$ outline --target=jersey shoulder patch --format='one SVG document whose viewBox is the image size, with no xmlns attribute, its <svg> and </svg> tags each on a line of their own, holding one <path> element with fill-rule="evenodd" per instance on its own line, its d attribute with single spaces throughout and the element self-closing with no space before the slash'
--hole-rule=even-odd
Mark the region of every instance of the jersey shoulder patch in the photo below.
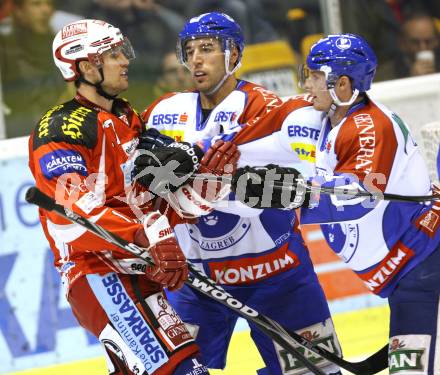
<svg viewBox="0 0 440 375">
<path fill-rule="evenodd" d="M 70 101 L 53 107 L 45 113 L 36 126 L 33 135 L 33 146 L 34 150 L 41 146 L 50 142 L 62 142 L 81 145 L 92 148 L 96 145 L 97 139 L 97 122 L 98 112 L 93 109 L 85 107 L 74 100 Z"/>
</svg>

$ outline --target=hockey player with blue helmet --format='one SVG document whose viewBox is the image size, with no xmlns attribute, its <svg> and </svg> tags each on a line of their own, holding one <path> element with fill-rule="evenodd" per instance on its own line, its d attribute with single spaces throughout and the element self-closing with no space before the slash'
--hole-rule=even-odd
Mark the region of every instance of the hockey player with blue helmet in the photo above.
<svg viewBox="0 0 440 375">
<path fill-rule="evenodd" d="M 301 205 L 301 225 L 319 224 L 329 245 L 362 280 L 370 291 L 388 300 L 390 308 L 389 357 L 389 373 L 408 374 L 440 374 L 440 325 L 440 202 L 435 200 L 422 203 L 379 200 L 371 202 L 367 198 L 321 194 L 319 202 L 314 205 L 304 204 L 309 200 L 303 199 Z M 314 109 L 325 112 L 316 150 L 316 170 L 324 187 L 367 188 L 380 192 L 393 193 L 408 196 L 429 195 L 437 189 L 431 185 L 426 165 L 408 128 L 398 115 L 370 98 L 366 92 L 370 89 L 377 64 L 375 54 L 363 38 L 354 34 L 329 35 L 313 45 L 302 70 L 302 85 L 312 98 Z M 250 167 L 237 170 L 233 184 L 233 190 L 247 179 L 246 173 L 262 173 L 257 169 Z M 246 197 L 255 197 L 263 190 L 260 184 L 246 189 Z M 276 171 L 285 175 L 299 173 L 291 167 Z M 271 205 L 277 207 L 283 202 L 272 201 Z"/>
<path fill-rule="evenodd" d="M 197 224 L 177 225 L 175 230 L 179 243 L 189 260 L 196 264 L 234 296 L 275 320 L 286 328 L 307 336 L 316 341 L 322 340 L 340 356 L 341 351 L 324 294 L 316 276 L 307 248 L 299 231 L 296 214 L 293 210 L 251 209 L 232 198 L 227 205 L 216 206 L 201 200 L 196 191 L 187 189 L 186 195 L 194 202 L 194 212 L 188 203 L 185 207 L 187 212 L 200 217 Z M 147 126 L 179 140 L 206 147 L 214 136 L 227 138 L 244 125 L 275 113 L 284 103 L 278 96 L 261 86 L 235 78 L 234 73 L 238 68 L 244 51 L 244 41 L 240 27 L 229 15 L 213 12 L 200 15 L 189 20 L 179 35 L 177 50 L 179 60 L 190 70 L 196 91 L 190 92 L 168 93 L 149 106 L 142 116 Z M 192 328 L 209 368 L 224 368 L 229 344 L 238 316 L 220 305 L 184 287 L 179 293 L 169 293 L 169 300 L 185 322 Z M 266 365 L 264 369 L 257 370 L 259 375 L 306 374 L 307 370 L 298 361 L 250 323 L 251 335 Z M 328 374 L 339 374 L 339 367 L 325 360 L 316 358 L 313 362 Z M 317 142 L 309 135 L 318 130 L 310 128 L 298 142 Z M 299 100 L 292 103 L 298 108 L 311 108 L 310 102 Z M 293 153 L 290 143 L 286 145 L 289 159 Z M 147 166 L 137 161 L 138 172 Z M 155 154 L 160 161 L 160 148 L 155 148 Z M 177 189 L 176 196 L 184 196 Z M 270 132 L 270 122 L 265 129 Z M 252 155 L 253 162 L 258 163 L 257 159 Z M 283 137 L 292 142 L 294 138 Z M 274 160 L 282 161 L 274 155 Z"/>
<path fill-rule="evenodd" d="M 306 59 L 306 65 L 303 65 L 300 74 L 300 85 L 304 87 L 309 70 L 316 71 L 320 71 L 324 73 L 327 87 L 332 98 L 335 104 L 339 106 L 347 106 L 353 104 L 360 93 L 364 93 L 370 89 L 375 73 L 377 65 L 377 59 L 374 52 L 365 40 L 358 36 L 351 34 L 346 34 L 342 37 L 338 35 L 331 35 L 312 46 L 311 50 Z M 353 92 L 349 100 L 342 102 L 335 92 L 335 86 L 340 76 L 346 76 L 350 79 Z"/>
<path fill-rule="evenodd" d="M 204 38 L 215 38 L 219 40 L 221 44 L 221 50 L 224 55 L 224 59 L 225 73 L 223 77 L 214 88 L 209 91 L 208 94 L 213 94 L 221 87 L 228 77 L 234 74 L 241 65 L 241 60 L 244 48 L 244 38 L 240 27 L 231 17 L 223 13 L 210 12 L 193 18 L 185 24 L 184 28 L 179 34 L 177 45 L 177 54 L 179 61 L 189 69 L 188 65 L 188 53 L 186 49 L 186 45 L 188 41 Z M 237 56 L 235 62 L 231 65 L 231 57 L 234 47 L 237 49 Z"/>
</svg>

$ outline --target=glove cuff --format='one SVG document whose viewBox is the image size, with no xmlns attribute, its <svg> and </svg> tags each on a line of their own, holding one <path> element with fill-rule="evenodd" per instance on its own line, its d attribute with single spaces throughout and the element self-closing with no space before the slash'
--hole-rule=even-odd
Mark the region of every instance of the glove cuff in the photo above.
<svg viewBox="0 0 440 375">
<path fill-rule="evenodd" d="M 174 193 L 174 197 L 175 197 L 179 205 L 179 209 L 185 213 L 189 214 L 193 216 L 200 216 L 208 214 L 213 210 L 213 204 L 202 197 L 197 191 L 187 184 L 181 187 Z"/>
<path fill-rule="evenodd" d="M 155 246 L 158 242 L 174 237 L 173 229 L 172 229 L 166 216 L 162 215 L 159 211 L 155 211 L 147 214 L 143 216 L 142 221 L 144 231 L 149 242 L 149 248 Z"/>
</svg>

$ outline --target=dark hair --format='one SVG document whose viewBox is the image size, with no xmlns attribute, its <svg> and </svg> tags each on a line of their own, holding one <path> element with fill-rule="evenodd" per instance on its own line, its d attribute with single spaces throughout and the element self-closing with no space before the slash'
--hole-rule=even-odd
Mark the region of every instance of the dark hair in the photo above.
<svg viewBox="0 0 440 375">
<path fill-rule="evenodd" d="M 432 15 L 421 9 L 418 10 L 404 12 L 403 17 L 402 25 L 406 24 L 406 23 L 414 20 L 423 19 L 425 18 L 430 19 L 435 27 L 435 23 L 434 18 Z"/>
<path fill-rule="evenodd" d="M 15 8 L 16 7 L 22 7 L 27 0 L 12 0 L 12 2 Z M 55 1 L 56 0 L 51 0 L 52 3 L 54 7 L 56 6 Z"/>
<path fill-rule="evenodd" d="M 24 3 L 27 0 L 12 0 L 13 5 L 16 7 L 21 7 Z"/>
</svg>

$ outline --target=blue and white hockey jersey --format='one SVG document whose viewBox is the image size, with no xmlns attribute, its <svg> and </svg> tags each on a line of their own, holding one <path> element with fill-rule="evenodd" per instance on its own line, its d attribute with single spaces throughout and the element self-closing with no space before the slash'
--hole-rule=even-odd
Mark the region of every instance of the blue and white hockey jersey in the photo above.
<svg viewBox="0 0 440 375">
<path fill-rule="evenodd" d="M 227 139 L 237 138 L 240 144 L 241 157 L 239 164 L 263 165 L 275 162 L 279 164 L 301 168 L 309 175 L 314 173 L 315 145 L 318 138 L 321 117 L 304 98 L 298 98 L 284 103 L 275 95 L 259 86 L 240 80 L 236 89 L 214 108 L 206 120 L 202 122 L 202 117 L 199 94 L 195 92 L 169 94 L 159 99 L 146 110 L 143 115 L 148 127 L 153 127 L 179 141 L 199 143 L 222 134 Z M 301 236 L 298 230 L 293 230 L 297 225 L 295 212 L 272 209 L 259 210 L 250 208 L 236 201 L 219 202 L 219 207 L 209 214 L 200 218 L 198 224 L 177 225 L 175 229 L 179 243 L 190 261 L 203 264 L 205 272 L 220 283 L 227 285 L 250 284 L 277 276 L 281 278 L 289 274 L 288 270 L 294 272 L 302 256 L 308 256 Z M 244 123 L 249 123 L 248 132 L 253 141 L 251 146 L 238 132 Z M 292 247 L 292 237 L 297 244 Z"/>
<path fill-rule="evenodd" d="M 435 250 L 440 244 L 440 202 L 426 204 L 379 201 L 375 204 L 364 198 L 343 198 L 321 194 L 319 203 L 315 208 L 301 208 L 301 224 L 319 223 L 330 246 L 356 273 L 371 291 L 386 298 L 393 290 L 400 279 Z M 323 186 L 343 186 L 351 183 L 357 186 L 370 186 L 383 192 L 405 195 L 430 195 L 431 188 L 427 170 L 419 151 L 409 132 L 408 128 L 398 116 L 386 108 L 367 98 L 362 103 L 354 105 L 340 123 L 333 127 L 327 119 L 324 120 L 316 151 L 316 163 L 317 173 L 328 181 Z"/>
</svg>

